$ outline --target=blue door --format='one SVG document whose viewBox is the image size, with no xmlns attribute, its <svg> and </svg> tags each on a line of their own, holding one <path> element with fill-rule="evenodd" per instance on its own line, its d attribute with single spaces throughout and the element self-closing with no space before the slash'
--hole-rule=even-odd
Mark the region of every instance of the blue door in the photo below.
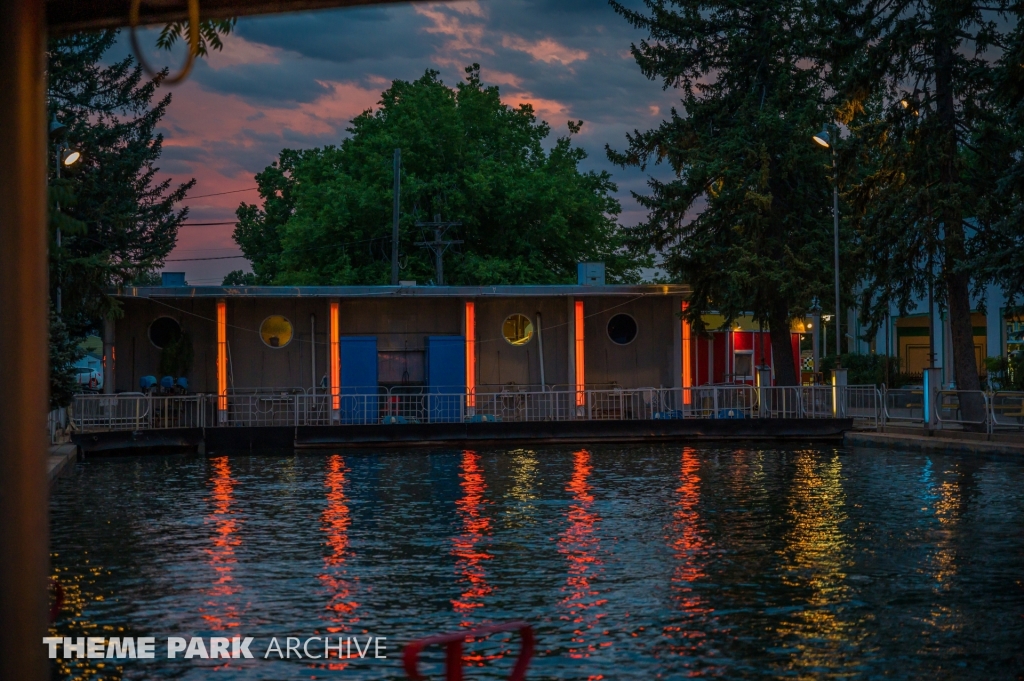
<svg viewBox="0 0 1024 681">
<path fill-rule="evenodd" d="M 340 337 L 341 381 L 341 422 L 349 424 L 370 423 L 378 423 L 377 337 Z"/>
<path fill-rule="evenodd" d="M 429 417 L 432 422 L 456 422 L 462 420 L 464 399 L 466 387 L 465 362 L 466 345 L 464 336 L 431 336 L 426 338 L 426 367 L 429 408 Z"/>
</svg>

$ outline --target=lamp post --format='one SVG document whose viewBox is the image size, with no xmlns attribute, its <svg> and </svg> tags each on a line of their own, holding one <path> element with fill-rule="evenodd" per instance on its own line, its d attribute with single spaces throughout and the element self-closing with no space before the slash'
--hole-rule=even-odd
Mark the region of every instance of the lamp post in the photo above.
<svg viewBox="0 0 1024 681">
<path fill-rule="evenodd" d="M 840 303 L 839 258 L 839 227 L 838 204 L 838 177 L 835 147 L 826 124 L 820 132 L 812 137 L 813 141 L 818 145 L 831 150 L 833 174 L 833 207 L 834 229 L 834 258 L 835 292 L 836 336 L 836 366 L 840 367 L 840 330 L 841 326 Z M 838 139 L 838 131 L 834 129 L 835 135 Z"/>
<path fill-rule="evenodd" d="M 821 327 L 821 315 L 822 309 L 817 298 L 814 298 L 811 306 L 809 310 L 812 315 L 812 338 L 813 360 L 813 372 L 815 376 L 815 381 L 817 380 L 817 376 L 820 371 L 820 358 L 819 335 Z"/>
<path fill-rule="evenodd" d="M 56 142 L 55 162 L 56 168 L 56 178 L 60 179 L 62 166 L 71 166 L 81 159 L 81 153 L 66 146 L 63 141 L 67 128 L 54 117 L 49 126 L 50 138 Z M 62 311 L 62 292 L 60 284 L 60 268 L 58 263 L 57 274 L 58 284 L 57 282 L 56 310 L 59 315 Z M 55 235 L 55 243 L 58 250 L 58 260 L 62 242 L 61 235 L 61 230 L 58 222 Z M 59 214 L 60 208 L 58 202 L 55 209 Z"/>
</svg>

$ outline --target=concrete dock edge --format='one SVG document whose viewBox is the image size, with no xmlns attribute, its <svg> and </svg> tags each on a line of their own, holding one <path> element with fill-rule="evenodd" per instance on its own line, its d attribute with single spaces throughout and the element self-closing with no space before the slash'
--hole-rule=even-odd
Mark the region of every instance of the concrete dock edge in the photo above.
<svg viewBox="0 0 1024 681">
<path fill-rule="evenodd" d="M 981 439 L 967 439 L 960 437 L 944 437 L 937 435 L 847 431 L 844 436 L 844 447 L 863 447 L 893 449 L 911 451 L 968 454 L 1005 454 L 1024 455 L 1024 440 L 1019 442 L 992 441 Z"/>
<path fill-rule="evenodd" d="M 69 469 L 72 464 L 76 461 L 78 453 L 78 446 L 73 443 L 64 443 L 66 444 L 52 445 L 49 447 L 47 473 L 50 486 L 64 473 Z"/>
</svg>

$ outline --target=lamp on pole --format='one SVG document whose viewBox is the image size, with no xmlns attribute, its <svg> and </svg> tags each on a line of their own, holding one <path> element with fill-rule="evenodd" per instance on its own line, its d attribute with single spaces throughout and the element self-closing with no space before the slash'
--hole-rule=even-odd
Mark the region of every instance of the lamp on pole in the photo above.
<svg viewBox="0 0 1024 681">
<path fill-rule="evenodd" d="M 70 167 L 81 159 L 81 152 L 67 147 L 64 142 L 67 128 L 54 117 L 51 122 L 49 128 L 50 137 L 56 144 L 55 160 L 56 170 L 56 178 L 60 179 L 62 166 Z M 56 311 L 59 315 L 62 311 L 62 292 L 60 284 L 60 270 L 58 264 L 57 279 Z M 55 235 L 55 243 L 58 250 L 58 259 L 61 246 L 61 230 L 58 222 Z M 60 211 L 59 203 L 56 203 L 56 212 Z"/>
<path fill-rule="evenodd" d="M 812 315 L 812 338 L 813 360 L 813 372 L 816 380 L 817 375 L 820 371 L 820 352 L 819 335 L 821 331 L 822 308 L 817 298 L 814 298 L 811 306 L 809 310 Z"/>
<path fill-rule="evenodd" d="M 838 177 L 835 147 L 827 125 L 824 125 L 821 131 L 812 137 L 813 141 L 818 145 L 831 150 L 833 174 L 833 207 L 834 229 L 834 258 L 835 292 L 836 336 L 836 366 L 840 367 L 840 331 L 841 327 L 840 302 L 839 259 L 839 227 L 838 204 Z M 833 127 L 836 139 L 839 132 Z"/>
</svg>

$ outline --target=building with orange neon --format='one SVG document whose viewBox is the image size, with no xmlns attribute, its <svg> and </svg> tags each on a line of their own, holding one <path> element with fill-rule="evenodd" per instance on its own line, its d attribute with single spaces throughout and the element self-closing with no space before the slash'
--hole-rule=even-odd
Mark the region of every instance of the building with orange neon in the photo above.
<svg viewBox="0 0 1024 681">
<path fill-rule="evenodd" d="M 126 288 L 118 294 L 125 313 L 109 335 L 112 351 L 116 347 L 118 364 L 108 392 L 135 392 L 164 389 L 217 396 L 217 411 L 227 412 L 232 394 L 265 392 L 321 395 L 328 400 L 334 421 L 345 419 L 343 405 L 351 395 L 373 395 L 397 388 L 466 395 L 464 406 L 472 411 L 476 395 L 510 390 L 576 393 L 575 403 L 582 406 L 585 390 L 688 387 L 713 384 L 754 382 L 753 367 L 773 364 L 767 334 L 741 326 L 698 337 L 680 317 L 690 291 L 685 286 L 580 284 L 576 285 L 468 287 L 403 286 L 357 287 L 244 287 L 169 286 Z M 160 359 L 170 346 L 183 342 L 191 343 L 193 360 L 184 376 L 159 376 Z M 794 355 L 798 352 L 798 333 L 794 333 Z"/>
</svg>

